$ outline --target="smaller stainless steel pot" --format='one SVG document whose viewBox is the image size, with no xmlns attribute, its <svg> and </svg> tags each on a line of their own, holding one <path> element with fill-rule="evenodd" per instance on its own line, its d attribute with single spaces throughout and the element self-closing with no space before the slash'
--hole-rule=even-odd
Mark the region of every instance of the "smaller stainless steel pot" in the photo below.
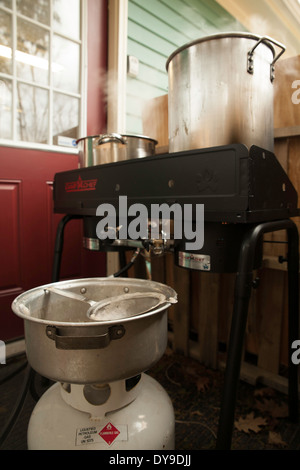
<svg viewBox="0 0 300 470">
<path fill-rule="evenodd" d="M 53 283 L 29 290 L 16 298 L 12 304 L 12 311 L 24 320 L 27 357 L 32 368 L 42 375 L 56 381 L 74 383 L 106 383 L 135 376 L 148 369 L 161 358 L 167 345 L 167 310 L 170 305 L 177 302 L 177 296 L 174 290 L 165 285 L 151 281 L 128 278 L 92 278 Z"/>
<path fill-rule="evenodd" d="M 151 156 L 155 154 L 155 146 L 157 145 L 157 141 L 147 136 L 133 135 L 126 135 L 114 133 L 110 134 L 106 134 L 90 136 L 85 137 L 78 140 L 77 143 L 79 151 L 79 165 L 81 168 L 137 158 L 142 158 L 147 156 Z"/>
</svg>

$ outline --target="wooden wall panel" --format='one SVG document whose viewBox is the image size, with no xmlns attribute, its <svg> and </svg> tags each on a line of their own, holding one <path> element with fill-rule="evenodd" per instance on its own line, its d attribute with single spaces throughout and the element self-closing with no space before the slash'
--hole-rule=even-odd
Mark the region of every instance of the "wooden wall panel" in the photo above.
<svg viewBox="0 0 300 470">
<path fill-rule="evenodd" d="M 258 366 L 271 372 L 275 373 L 279 373 L 281 342 L 283 315 L 283 311 L 286 295 L 284 278 L 285 272 L 278 270 L 266 269 L 261 272 L 261 287 L 258 291 L 259 300 L 256 307 L 261 321 L 258 327 L 257 335 L 258 339 L 258 348 L 257 352 L 258 358 Z"/>
<path fill-rule="evenodd" d="M 194 280 L 192 284 L 192 299 L 196 304 L 197 308 L 196 312 L 198 339 L 198 348 L 199 361 L 205 365 L 214 369 L 216 369 L 218 364 L 218 321 L 220 301 L 220 274 L 214 273 L 200 273 L 194 272 L 190 274 Z"/>
<path fill-rule="evenodd" d="M 168 95 L 164 95 L 151 100 L 147 100 L 144 105 L 142 109 L 143 129 L 143 133 L 150 136 L 158 141 L 157 147 L 160 153 L 162 148 L 168 149 Z"/>
<path fill-rule="evenodd" d="M 300 130 L 298 137 L 292 137 L 288 139 L 289 144 L 288 148 L 289 164 L 289 170 L 288 174 L 295 188 L 298 193 L 298 208 L 300 204 Z M 295 222 L 298 227 L 299 232 L 300 230 L 300 222 L 299 218 L 295 218 Z M 300 103 L 299 105 L 299 115 L 300 113 Z M 300 75 L 300 69 L 299 72 Z"/>
<path fill-rule="evenodd" d="M 296 104 L 292 98 L 297 92 L 297 97 L 300 98 L 299 85 L 295 82 L 300 80 L 300 55 L 295 57 L 280 60 L 276 65 L 276 74 L 274 84 L 274 129 L 294 127 L 300 126 L 300 103 Z M 293 88 L 293 84 L 298 86 L 297 88 Z"/>
</svg>

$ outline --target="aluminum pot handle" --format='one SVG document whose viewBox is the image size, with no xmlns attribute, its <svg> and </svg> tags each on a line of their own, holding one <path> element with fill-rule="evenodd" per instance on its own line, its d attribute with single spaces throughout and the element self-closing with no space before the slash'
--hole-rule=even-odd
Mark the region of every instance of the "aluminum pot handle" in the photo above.
<svg viewBox="0 0 300 470">
<path fill-rule="evenodd" d="M 111 133 L 113 134 L 104 134 L 100 136 L 99 137 L 99 141 L 98 139 L 97 145 L 100 145 L 111 142 L 117 142 L 122 144 L 125 145 L 126 143 L 122 136 L 121 135 L 116 133 Z"/>
<path fill-rule="evenodd" d="M 254 68 L 253 57 L 255 49 L 262 43 L 264 42 L 271 43 L 280 48 L 281 50 L 274 58 L 270 66 L 271 67 L 270 76 L 271 81 L 273 82 L 275 77 L 274 68 L 275 63 L 276 63 L 281 56 L 285 52 L 286 48 L 284 45 L 273 39 L 267 36 L 262 36 L 257 42 L 253 48 L 248 52 L 248 56 L 247 69 L 248 73 L 253 74 L 254 72 Z"/>
<path fill-rule="evenodd" d="M 47 326 L 46 331 L 46 336 L 50 339 L 54 341 L 57 349 L 68 350 L 77 350 L 98 349 L 102 349 L 108 346 L 111 340 L 115 340 L 119 339 L 123 337 L 125 333 L 125 328 L 121 325 L 114 325 L 107 330 L 104 334 L 102 334 L 91 336 L 73 336 L 67 334 L 69 328 L 58 328 L 54 326 Z"/>
</svg>

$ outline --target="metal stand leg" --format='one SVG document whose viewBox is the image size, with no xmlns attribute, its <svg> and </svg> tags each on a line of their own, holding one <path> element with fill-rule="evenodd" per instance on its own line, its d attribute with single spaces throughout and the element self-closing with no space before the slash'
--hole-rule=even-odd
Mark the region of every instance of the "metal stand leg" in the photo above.
<svg viewBox="0 0 300 470">
<path fill-rule="evenodd" d="M 291 362 L 291 343 L 299 337 L 299 237 L 297 227 L 290 219 L 285 220 L 263 223 L 249 230 L 243 241 L 240 253 L 238 270 L 235 284 L 234 305 L 225 375 L 225 379 L 216 448 L 220 450 L 227 450 L 231 448 L 231 444 L 234 420 L 235 405 L 242 357 L 244 339 L 247 320 L 249 302 L 251 293 L 255 250 L 258 242 L 265 233 L 286 229 L 288 233 L 288 267 L 289 309 L 289 355 L 290 359 L 289 368 L 289 403 L 290 419 L 298 420 L 298 381 L 297 366 Z"/>
<path fill-rule="evenodd" d="M 59 281 L 59 276 L 61 264 L 62 251 L 63 247 L 64 239 L 64 230 L 67 223 L 71 220 L 77 219 L 81 219 L 81 216 L 71 215 L 65 215 L 61 220 L 58 225 L 57 230 L 55 244 L 53 263 L 52 272 L 52 282 L 56 282 Z"/>
</svg>

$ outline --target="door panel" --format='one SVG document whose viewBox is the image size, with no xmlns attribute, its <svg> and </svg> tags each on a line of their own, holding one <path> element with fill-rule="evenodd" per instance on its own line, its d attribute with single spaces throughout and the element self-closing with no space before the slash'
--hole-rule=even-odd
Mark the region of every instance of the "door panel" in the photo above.
<svg viewBox="0 0 300 470">
<path fill-rule="evenodd" d="M 4 289 L 13 289 L 20 288 L 21 283 L 19 267 L 20 263 L 20 233 L 19 229 L 20 213 L 20 203 L 21 181 L 0 180 L 0 204 L 1 224 L 2 228 L 0 232 L 1 262 L 1 266 L 6 269 L 0 269 L 0 286 Z"/>
<path fill-rule="evenodd" d="M 20 330 L 20 322 L 15 318 L 11 318 L 7 326 L 3 324 L 4 316 L 4 312 L 10 312 L 10 306 L 13 299 L 22 292 L 22 285 L 21 272 L 19 268 L 21 261 L 21 240 L 20 221 L 22 180 L 6 180 L 0 179 L 0 212 L 1 216 L 0 231 L 0 301 L 1 308 L 0 312 L 0 339 L 6 339 L 10 329 L 13 330 L 18 334 L 22 333 L 22 327 Z M 6 313 L 5 318 L 8 318 Z"/>
</svg>

